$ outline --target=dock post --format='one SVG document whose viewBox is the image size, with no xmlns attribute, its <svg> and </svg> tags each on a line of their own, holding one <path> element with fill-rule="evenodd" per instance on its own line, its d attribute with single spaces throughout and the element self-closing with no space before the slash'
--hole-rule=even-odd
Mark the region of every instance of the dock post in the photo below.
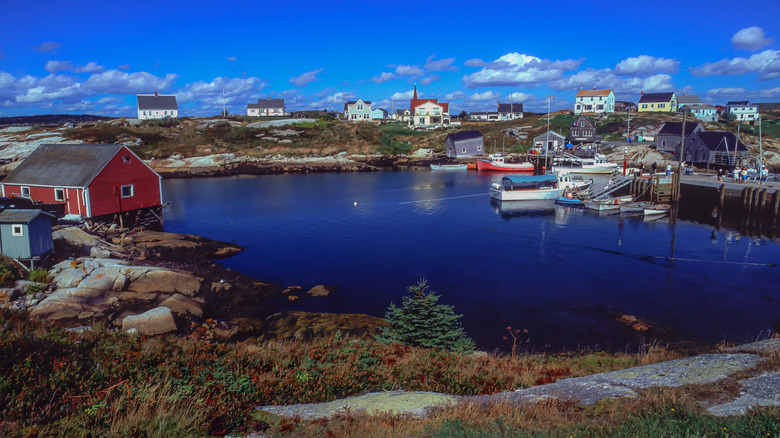
<svg viewBox="0 0 780 438">
<path fill-rule="evenodd" d="M 774 198 L 772 216 L 773 217 L 772 224 L 773 231 L 775 227 L 778 214 L 778 210 L 780 206 L 780 190 L 776 190 L 774 194 Z"/>
</svg>

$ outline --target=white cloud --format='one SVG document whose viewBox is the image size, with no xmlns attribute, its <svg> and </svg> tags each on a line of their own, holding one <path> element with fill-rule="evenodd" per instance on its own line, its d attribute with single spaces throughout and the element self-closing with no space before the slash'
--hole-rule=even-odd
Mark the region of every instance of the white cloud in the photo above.
<svg viewBox="0 0 780 438">
<path fill-rule="evenodd" d="M 388 72 L 383 72 L 379 75 L 375 76 L 371 79 L 372 82 L 377 83 L 382 83 L 386 82 L 395 78 L 395 74 Z"/>
<path fill-rule="evenodd" d="M 560 79 L 566 71 L 575 70 L 585 59 L 559 61 L 543 60 L 533 56 L 513 52 L 507 54 L 488 64 L 482 70 L 465 76 L 461 79 L 467 88 L 494 86 L 503 86 L 525 84 L 533 84 L 546 81 Z"/>
<path fill-rule="evenodd" d="M 323 68 L 319 68 L 302 74 L 301 75 L 290 78 L 289 83 L 301 87 L 305 87 L 310 83 L 318 80 L 317 75 L 325 70 Z"/>
<path fill-rule="evenodd" d="M 101 72 L 106 68 L 94 62 L 90 62 L 84 66 L 74 67 L 74 64 L 70 61 L 63 61 L 51 60 L 46 63 L 44 69 L 51 73 L 55 73 L 58 71 L 68 71 L 78 73 L 97 73 Z"/>
<path fill-rule="evenodd" d="M 761 48 L 774 42 L 774 38 L 765 38 L 765 34 L 763 29 L 756 26 L 749 27 L 739 30 L 731 39 L 731 43 L 735 48 L 753 51 L 761 49 Z"/>
<path fill-rule="evenodd" d="M 705 94 L 712 96 L 729 96 L 737 94 L 743 94 L 747 92 L 746 88 L 737 87 L 724 87 L 722 88 L 717 88 L 709 90 Z"/>
<path fill-rule="evenodd" d="M 626 78 L 615 75 L 610 69 L 587 69 L 549 83 L 550 88 L 556 90 L 589 89 L 595 87 L 599 89 L 613 89 L 616 94 L 638 94 L 642 91 L 653 92 L 674 91 L 675 88 L 671 81 L 671 76 L 667 74 L 660 74 L 654 75 L 644 78 L 632 77 Z"/>
<path fill-rule="evenodd" d="M 427 77 L 420 79 L 420 83 L 423 85 L 429 85 L 432 83 L 441 79 L 439 75 L 432 75 L 434 76 Z"/>
<path fill-rule="evenodd" d="M 235 62 L 237 59 L 237 57 L 235 56 L 230 56 L 226 57 L 227 60 L 231 62 Z"/>
<path fill-rule="evenodd" d="M 433 54 L 428 57 L 424 66 L 426 70 L 433 71 L 457 71 L 456 67 L 452 65 L 455 59 L 456 58 L 447 58 L 438 60 L 434 60 L 435 54 Z"/>
<path fill-rule="evenodd" d="M 103 71 L 106 68 L 94 62 L 90 62 L 83 66 L 74 68 L 74 72 L 79 73 L 98 73 Z"/>
<path fill-rule="evenodd" d="M 700 66 L 693 68 L 691 73 L 695 76 L 732 75 L 741 75 L 755 73 L 760 74 L 755 80 L 768 80 L 780 77 L 780 51 L 770 49 L 753 55 L 748 58 L 738 57 L 731 59 L 725 59 L 712 63 L 706 63 Z"/>
<path fill-rule="evenodd" d="M 413 96 L 414 90 L 412 90 L 414 89 L 403 92 L 398 92 L 394 93 L 391 97 L 391 99 L 396 101 L 401 100 L 411 100 Z M 418 97 L 422 97 L 423 95 L 422 93 L 418 93 Z"/>
<path fill-rule="evenodd" d="M 645 76 L 660 73 L 678 73 L 680 61 L 672 59 L 657 57 L 646 55 L 641 55 L 637 57 L 630 57 L 619 62 L 616 66 L 613 71 L 616 74 L 624 76 Z"/>
<path fill-rule="evenodd" d="M 500 96 L 499 94 L 491 91 L 486 91 L 482 93 L 475 93 L 470 96 L 468 100 L 480 102 L 483 101 L 497 100 Z"/>
<path fill-rule="evenodd" d="M 469 59 L 464 62 L 464 65 L 470 67 L 482 67 L 488 64 L 484 60 L 477 58 L 471 58 L 473 59 Z"/>
<path fill-rule="evenodd" d="M 54 51 L 62 47 L 62 44 L 54 42 L 47 41 L 38 46 L 34 48 L 34 50 L 42 52 L 49 52 Z"/>
<path fill-rule="evenodd" d="M 402 76 L 418 75 L 422 75 L 425 73 L 423 69 L 418 66 L 410 65 L 398 65 L 395 70 L 395 74 Z"/>
<path fill-rule="evenodd" d="M 456 91 L 456 92 L 449 93 L 444 96 L 443 95 L 443 100 L 446 101 L 451 101 L 460 100 L 466 97 L 467 96 L 465 92 L 460 91 Z"/>
<path fill-rule="evenodd" d="M 334 109 L 338 111 L 343 111 L 343 105 L 346 101 L 353 100 L 357 97 L 355 93 L 351 92 L 337 92 L 322 99 L 308 103 L 308 108 L 313 109 Z"/>
<path fill-rule="evenodd" d="M 220 113 L 223 107 L 223 89 L 225 105 L 230 112 L 238 111 L 240 113 L 245 113 L 247 103 L 256 101 L 256 96 L 267 84 L 257 77 L 243 78 L 236 78 L 218 77 L 208 82 L 202 81 L 193 82 L 185 85 L 184 89 L 176 92 L 177 100 L 180 105 L 180 112 L 182 112 L 181 105 L 185 105 L 184 112 L 190 107 L 200 114 L 215 114 Z"/>
<path fill-rule="evenodd" d="M 729 100 L 750 99 L 758 99 L 762 100 L 767 99 L 780 99 L 780 87 L 776 87 L 768 89 L 758 90 L 750 90 L 740 87 L 725 87 L 712 89 L 704 93 L 706 95 L 713 99 L 717 99 L 724 102 Z"/>
<path fill-rule="evenodd" d="M 167 74 L 163 79 L 147 72 L 143 72 L 127 73 L 116 70 L 109 70 L 104 72 L 91 75 L 84 83 L 85 87 L 95 94 L 127 94 L 150 93 L 157 91 L 162 91 L 170 89 L 178 77 L 176 74 Z"/>
<path fill-rule="evenodd" d="M 506 99 L 511 99 L 513 103 L 514 102 L 519 103 L 530 100 L 536 99 L 536 96 L 529 94 L 521 92 L 516 92 L 509 95 L 508 95 Z"/>
</svg>

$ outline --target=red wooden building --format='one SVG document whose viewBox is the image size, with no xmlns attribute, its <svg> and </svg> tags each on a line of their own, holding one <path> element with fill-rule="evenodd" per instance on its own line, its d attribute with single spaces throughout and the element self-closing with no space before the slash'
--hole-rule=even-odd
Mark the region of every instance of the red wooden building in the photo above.
<svg viewBox="0 0 780 438">
<path fill-rule="evenodd" d="M 90 218 L 110 219 L 115 216 L 132 221 L 150 212 L 162 223 L 161 208 L 162 202 L 161 177 L 128 148 L 120 144 L 44 144 L 38 148 L 2 181 L 3 196 L 19 196 L 46 203 L 65 203 L 65 213 Z"/>
</svg>

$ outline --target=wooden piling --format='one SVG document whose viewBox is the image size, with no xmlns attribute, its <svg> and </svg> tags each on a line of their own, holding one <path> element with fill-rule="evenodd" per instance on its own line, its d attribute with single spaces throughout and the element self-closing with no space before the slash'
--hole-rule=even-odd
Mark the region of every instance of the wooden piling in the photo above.
<svg viewBox="0 0 780 438">
<path fill-rule="evenodd" d="M 725 184 L 721 184 L 719 190 L 719 211 L 723 211 L 722 210 L 724 206 L 725 196 L 726 189 L 725 191 Z"/>
</svg>

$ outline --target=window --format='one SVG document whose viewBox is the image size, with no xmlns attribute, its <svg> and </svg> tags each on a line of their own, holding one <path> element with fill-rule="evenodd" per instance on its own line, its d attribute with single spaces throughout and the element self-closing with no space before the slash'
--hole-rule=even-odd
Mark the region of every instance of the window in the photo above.
<svg viewBox="0 0 780 438">
<path fill-rule="evenodd" d="M 642 109 L 647 109 L 647 104 L 644 104 L 644 102 L 641 106 Z"/>
<path fill-rule="evenodd" d="M 576 106 L 576 110 L 580 110 L 581 109 L 581 105 L 577 104 Z"/>
<path fill-rule="evenodd" d="M 12 224 L 12 235 L 15 236 L 22 236 L 24 235 L 23 230 L 23 226 L 20 224 Z"/>
<path fill-rule="evenodd" d="M 64 201 L 64 189 L 60 188 L 55 188 L 54 191 L 54 196 L 56 201 Z"/>
<path fill-rule="evenodd" d="M 131 156 L 126 154 L 122 156 L 122 159 L 125 164 L 129 164 L 131 161 Z"/>
<path fill-rule="evenodd" d="M 362 110 L 363 109 L 363 105 L 362 104 L 358 104 L 357 107 L 358 110 Z"/>
<path fill-rule="evenodd" d="M 665 108 L 666 106 L 667 105 L 663 103 L 659 103 L 658 106 L 658 108 Z"/>
<path fill-rule="evenodd" d="M 585 126 L 585 122 L 584 121 L 580 121 L 580 127 L 584 127 Z"/>
<path fill-rule="evenodd" d="M 134 186 L 132 185 L 124 185 L 126 186 L 121 186 L 121 197 L 124 198 L 128 198 L 134 196 Z"/>
<path fill-rule="evenodd" d="M 664 140 L 662 140 L 662 146 L 665 147 L 666 143 L 666 141 Z"/>
<path fill-rule="evenodd" d="M 481 151 L 482 150 L 482 146 L 480 145 L 477 146 L 477 151 Z"/>
<path fill-rule="evenodd" d="M 463 147 L 465 148 L 462 148 L 462 153 L 466 154 L 465 153 L 467 152 L 467 148 Z"/>
<path fill-rule="evenodd" d="M 26 198 L 30 198 L 30 188 L 28 187 L 23 187 L 25 186 L 21 187 L 21 196 Z"/>
</svg>

